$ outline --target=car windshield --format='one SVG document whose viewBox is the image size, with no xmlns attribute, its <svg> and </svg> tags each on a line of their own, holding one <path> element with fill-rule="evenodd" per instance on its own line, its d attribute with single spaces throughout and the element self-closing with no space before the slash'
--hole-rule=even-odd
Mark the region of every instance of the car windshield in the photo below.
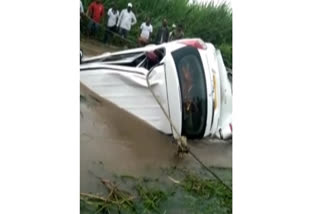
<svg viewBox="0 0 320 214">
<path fill-rule="evenodd" d="M 197 49 L 192 47 L 188 46 L 175 51 L 172 53 L 175 63 L 179 79 L 182 101 L 182 135 L 183 135 L 189 138 L 198 138 L 203 137 L 205 129 L 206 120 L 207 114 L 207 99 L 206 84 L 203 67 L 200 55 Z"/>
</svg>

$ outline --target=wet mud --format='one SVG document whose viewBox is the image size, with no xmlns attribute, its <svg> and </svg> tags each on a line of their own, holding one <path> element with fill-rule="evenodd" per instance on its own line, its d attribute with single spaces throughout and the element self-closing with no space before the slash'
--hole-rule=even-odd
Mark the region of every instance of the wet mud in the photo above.
<svg viewBox="0 0 320 214">
<path fill-rule="evenodd" d="M 112 52 L 120 50 L 120 48 L 118 47 L 113 46 L 109 44 L 104 44 L 95 40 L 87 38 L 81 38 L 80 43 L 80 48 L 86 56 L 93 56 L 102 54 L 106 52 Z"/>
</svg>

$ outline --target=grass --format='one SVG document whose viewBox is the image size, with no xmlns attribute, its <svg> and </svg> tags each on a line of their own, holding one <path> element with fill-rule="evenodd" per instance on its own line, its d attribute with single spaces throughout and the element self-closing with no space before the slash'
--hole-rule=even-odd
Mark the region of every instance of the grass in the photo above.
<svg viewBox="0 0 320 214">
<path fill-rule="evenodd" d="M 137 192 L 143 203 L 144 209 L 143 213 L 147 212 L 148 211 L 152 211 L 157 213 L 161 213 L 159 207 L 160 209 L 160 203 L 168 199 L 168 194 L 165 192 L 159 189 L 155 188 L 150 188 L 140 184 L 139 183 L 136 187 Z"/>
<path fill-rule="evenodd" d="M 145 178 L 147 177 L 138 178 L 126 175 L 122 176 L 114 176 L 117 182 L 101 179 L 102 183 L 107 187 L 108 192 L 105 196 L 82 193 L 80 199 L 80 213 L 84 214 L 91 213 L 99 214 L 108 213 L 155 213 L 159 214 L 180 212 L 194 214 L 198 213 L 207 214 L 217 213 L 222 214 L 228 214 L 232 213 L 232 193 L 216 180 L 194 174 L 184 170 L 174 169 L 176 170 L 168 170 L 162 179 Z M 169 174 L 180 182 L 173 182 L 167 179 Z"/>
<path fill-rule="evenodd" d="M 195 205 L 195 206 L 199 206 L 201 204 L 202 200 L 211 200 L 216 203 L 214 204 L 220 205 L 223 210 L 227 213 L 232 213 L 232 193 L 224 186 L 219 182 L 216 180 L 208 179 L 204 179 L 190 173 L 186 175 L 186 176 L 182 183 L 182 185 L 185 191 L 191 193 L 191 195 L 196 196 L 197 198 Z M 207 212 L 212 211 L 215 207 L 211 206 L 207 206 L 205 210 L 207 210 Z"/>
<path fill-rule="evenodd" d="M 162 21 L 165 17 L 168 21 L 169 26 L 171 29 L 172 24 L 180 24 L 184 27 L 185 37 L 197 37 L 203 39 L 204 41 L 213 43 L 217 48 L 221 49 L 222 54 L 225 61 L 226 66 L 232 68 L 232 10 L 227 4 L 223 4 L 216 6 L 212 3 L 204 4 L 189 4 L 187 0 L 137 0 L 133 1 L 133 10 L 137 19 L 137 24 L 133 26 L 127 38 L 135 42 L 140 32 L 139 26 L 140 28 L 141 23 L 145 21 L 146 17 L 151 17 L 151 22 L 154 29 L 153 38 L 155 37 L 157 29 L 161 26 Z M 128 1 L 126 0 L 119 0 L 114 1 L 119 10 L 126 8 Z M 135 44 L 125 44 L 120 40 L 115 37 L 113 43 L 118 43 L 121 45 L 125 45 L 132 48 Z M 106 10 L 110 7 L 110 5 L 113 0 L 104 0 L 103 2 Z M 84 0 L 83 2 L 85 10 L 86 10 L 91 2 L 91 0 Z M 105 31 L 101 29 L 98 34 L 98 38 L 102 40 Z M 104 18 L 103 23 L 107 22 Z M 86 24 L 82 27 L 85 28 Z"/>
</svg>

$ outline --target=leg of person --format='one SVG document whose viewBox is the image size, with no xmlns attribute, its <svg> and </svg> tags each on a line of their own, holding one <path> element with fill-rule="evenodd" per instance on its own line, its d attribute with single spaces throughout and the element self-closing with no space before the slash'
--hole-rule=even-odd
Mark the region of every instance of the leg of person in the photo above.
<svg viewBox="0 0 320 214">
<path fill-rule="evenodd" d="M 116 33 L 117 28 L 116 25 L 112 27 L 110 27 L 110 39 L 112 39 L 114 35 L 112 34 Z"/>
<path fill-rule="evenodd" d="M 144 46 L 148 45 L 149 43 L 149 39 L 145 39 L 144 42 Z"/>
<path fill-rule="evenodd" d="M 113 37 L 114 30 L 112 29 L 115 27 L 110 27 L 106 28 L 108 29 L 108 38 L 112 39 Z"/>
<path fill-rule="evenodd" d="M 138 46 L 141 47 L 143 46 L 143 39 L 144 38 L 140 37 L 138 39 Z"/>
<path fill-rule="evenodd" d="M 83 22 L 84 24 L 83 19 L 83 17 L 82 19 L 83 15 L 81 13 L 80 16 L 80 34 L 81 32 L 83 35 L 84 32 Z"/>
<path fill-rule="evenodd" d="M 107 43 L 109 35 L 109 31 L 108 33 L 109 28 L 107 26 L 106 29 L 104 33 L 104 36 L 103 43 Z"/>
<path fill-rule="evenodd" d="M 113 33 L 116 33 L 116 29 L 117 29 L 116 25 L 110 28 Z"/>
<path fill-rule="evenodd" d="M 123 39 L 123 28 L 120 27 L 119 30 L 119 34 Z"/>
<path fill-rule="evenodd" d="M 139 48 L 141 45 L 140 37 L 138 37 L 137 42 Z"/>
<path fill-rule="evenodd" d="M 94 36 L 96 37 L 99 27 L 99 24 L 94 22 L 94 29 L 93 33 L 94 31 Z"/>
<path fill-rule="evenodd" d="M 124 29 L 123 28 L 124 33 L 122 34 L 124 34 L 124 38 L 127 38 L 128 31 Z"/>
<path fill-rule="evenodd" d="M 145 46 L 148 42 L 149 41 L 145 38 L 140 38 L 140 44 L 141 46 Z"/>
<path fill-rule="evenodd" d="M 90 18 L 88 25 L 88 35 L 91 36 L 92 34 L 93 22 Z"/>
</svg>

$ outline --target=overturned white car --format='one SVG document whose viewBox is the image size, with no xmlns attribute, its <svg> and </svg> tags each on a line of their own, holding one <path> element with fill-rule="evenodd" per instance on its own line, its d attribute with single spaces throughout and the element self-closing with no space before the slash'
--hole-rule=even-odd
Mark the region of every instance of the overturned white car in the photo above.
<svg viewBox="0 0 320 214">
<path fill-rule="evenodd" d="M 222 139 L 232 138 L 232 93 L 231 86 L 221 54 L 211 43 L 205 43 L 199 39 L 183 39 L 159 45 L 149 45 L 145 47 L 104 54 L 94 57 L 82 59 L 80 67 L 80 81 L 94 92 L 128 112 L 145 121 L 159 131 L 177 138 L 179 134 L 191 139 L 215 136 Z M 178 132 L 172 127 L 163 111 L 164 109 Z M 154 97 L 150 90 L 154 91 Z"/>
</svg>

